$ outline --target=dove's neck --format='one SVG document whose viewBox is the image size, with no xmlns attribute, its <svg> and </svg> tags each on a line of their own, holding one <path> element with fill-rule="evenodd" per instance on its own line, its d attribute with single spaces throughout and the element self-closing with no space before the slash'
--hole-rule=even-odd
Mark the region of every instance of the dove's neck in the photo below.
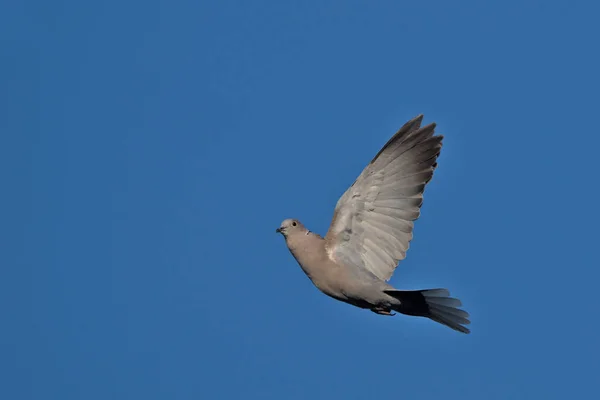
<svg viewBox="0 0 600 400">
<path fill-rule="evenodd" d="M 324 245 L 325 241 L 319 235 L 309 232 L 303 232 L 288 236 L 286 239 L 287 245 L 290 251 L 301 267 L 308 276 L 312 278 L 315 273 L 315 266 L 323 262 L 327 256 Z"/>
</svg>

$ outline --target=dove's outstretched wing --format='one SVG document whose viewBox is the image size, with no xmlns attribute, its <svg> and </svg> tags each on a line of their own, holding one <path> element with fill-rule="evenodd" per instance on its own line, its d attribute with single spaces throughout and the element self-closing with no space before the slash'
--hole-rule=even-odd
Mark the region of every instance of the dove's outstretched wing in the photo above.
<svg viewBox="0 0 600 400">
<path fill-rule="evenodd" d="M 404 125 L 388 142 L 362 172 L 355 182 L 338 200 L 331 225 L 326 236 L 326 249 L 330 258 L 341 264 L 350 264 L 364 268 L 383 280 L 389 280 L 400 260 L 404 259 L 413 235 L 413 221 L 419 217 L 425 185 L 431 180 L 437 164 L 436 160 L 441 150 L 443 135 L 434 136 L 435 123 L 420 127 L 423 116 L 419 115 Z"/>
</svg>

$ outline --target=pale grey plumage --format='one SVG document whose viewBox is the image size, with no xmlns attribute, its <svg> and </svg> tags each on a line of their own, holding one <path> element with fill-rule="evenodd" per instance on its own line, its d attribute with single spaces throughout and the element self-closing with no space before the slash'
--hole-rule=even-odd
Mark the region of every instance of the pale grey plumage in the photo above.
<svg viewBox="0 0 600 400">
<path fill-rule="evenodd" d="M 285 220 L 277 231 L 284 235 L 289 249 L 306 274 L 321 291 L 338 300 L 385 315 L 391 315 L 394 310 L 408 315 L 425 316 L 463 333 L 470 333 L 464 325 L 469 324 L 468 313 L 457 308 L 462 305 L 458 299 L 450 298 L 447 289 L 437 289 L 417 291 L 397 291 L 388 282 L 399 262 L 405 258 L 413 233 L 413 221 L 419 217 L 425 187 L 432 177 L 442 145 L 442 135 L 434 136 L 435 124 L 420 127 L 423 116 L 420 115 L 404 125 L 388 142 L 365 168 L 353 184 L 340 198 L 335 208 L 333 220 L 325 238 L 309 231 L 297 220 L 291 219 Z"/>
</svg>

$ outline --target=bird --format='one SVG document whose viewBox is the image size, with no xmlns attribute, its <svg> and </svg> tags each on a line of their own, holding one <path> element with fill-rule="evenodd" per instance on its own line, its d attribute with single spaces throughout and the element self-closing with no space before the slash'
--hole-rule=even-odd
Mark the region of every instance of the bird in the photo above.
<svg viewBox="0 0 600 400">
<path fill-rule="evenodd" d="M 325 237 L 309 230 L 297 219 L 285 219 L 275 231 L 284 237 L 288 249 L 306 275 L 321 292 L 334 299 L 385 316 L 393 316 L 399 313 L 410 316 L 425 317 L 459 332 L 468 334 L 469 315 L 462 307 L 461 301 L 450 296 L 450 292 L 443 288 L 419 290 L 398 290 L 388 283 L 398 265 L 405 257 L 413 236 L 414 221 L 419 218 L 425 188 L 434 175 L 444 136 L 435 133 L 436 122 L 420 127 L 423 119 L 422 113 L 407 122 L 391 137 L 339 199 L 335 207 L 332 220 Z"/>
</svg>

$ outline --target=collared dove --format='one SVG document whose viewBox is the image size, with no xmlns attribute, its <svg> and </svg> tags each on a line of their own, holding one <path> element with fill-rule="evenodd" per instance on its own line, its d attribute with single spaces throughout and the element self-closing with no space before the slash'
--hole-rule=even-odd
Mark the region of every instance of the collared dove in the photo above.
<svg viewBox="0 0 600 400">
<path fill-rule="evenodd" d="M 471 333 L 464 325 L 470 324 L 468 312 L 457 308 L 462 306 L 460 300 L 451 297 L 447 289 L 434 289 L 410 291 L 397 290 L 387 283 L 399 262 L 404 259 L 412 239 L 413 221 L 419 217 L 425 185 L 430 181 L 437 166 L 436 160 L 441 150 L 443 135 L 434 136 L 435 123 L 420 127 L 424 115 L 419 115 L 407 123 L 389 140 L 337 202 L 331 224 L 325 238 L 308 230 L 298 219 L 286 219 L 276 231 L 284 236 L 288 248 L 302 269 L 318 289 L 330 297 L 382 315 L 393 316 L 395 311 L 407 315 L 425 317 L 463 333 Z"/>
</svg>

